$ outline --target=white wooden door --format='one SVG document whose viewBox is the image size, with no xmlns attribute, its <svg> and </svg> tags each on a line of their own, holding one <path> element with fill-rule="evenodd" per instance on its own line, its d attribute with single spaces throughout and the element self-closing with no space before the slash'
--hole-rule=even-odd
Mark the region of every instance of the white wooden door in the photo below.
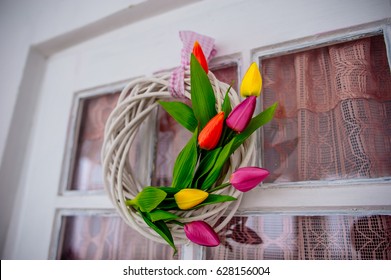
<svg viewBox="0 0 391 280">
<path fill-rule="evenodd" d="M 58 43 L 64 45 L 48 57 L 40 93 L 28 152 L 26 156 L 27 167 L 22 184 L 22 196 L 16 200 L 19 204 L 7 238 L 5 258 L 28 259 L 56 258 L 61 241 L 58 237 L 64 217 L 94 213 L 112 215 L 113 208 L 104 191 L 66 191 L 70 178 L 78 130 L 77 121 L 77 109 L 88 97 L 117 92 L 130 80 L 139 76 L 150 75 L 159 70 L 173 68 L 179 64 L 181 44 L 178 35 L 179 30 L 192 30 L 215 38 L 219 56 L 211 63 L 217 68 L 221 65 L 237 64 L 239 77 L 253 60 L 259 63 L 266 57 L 333 43 L 343 40 L 359 38 L 363 35 L 382 34 L 389 48 L 390 36 L 387 18 L 390 14 L 389 1 L 311 1 L 307 0 L 293 1 L 203 1 L 181 8 L 152 16 L 136 22 L 126 18 L 130 24 L 93 38 L 88 35 L 81 41 L 74 38 L 63 37 L 69 41 L 63 42 L 59 39 Z M 391 188 L 388 177 L 362 180 L 301 182 L 283 184 L 271 183 L 246 196 L 238 213 L 244 215 L 275 214 L 279 213 L 308 215 L 335 213 L 355 214 L 364 213 L 389 214 L 391 209 Z M 191 257 L 185 253 L 179 257 Z"/>
</svg>

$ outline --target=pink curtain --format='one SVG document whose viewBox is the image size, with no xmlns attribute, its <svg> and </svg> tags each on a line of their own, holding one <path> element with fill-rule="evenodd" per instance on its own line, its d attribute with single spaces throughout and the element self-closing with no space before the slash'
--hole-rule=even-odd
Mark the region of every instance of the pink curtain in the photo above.
<svg viewBox="0 0 391 280">
<path fill-rule="evenodd" d="M 271 182 L 331 179 L 370 178 L 391 176 L 391 78 L 383 36 L 376 36 L 307 51 L 261 60 L 264 82 L 263 95 L 265 108 L 276 101 L 280 103 L 274 122 L 264 127 L 264 166 L 272 171 Z"/>
<path fill-rule="evenodd" d="M 80 104 L 81 115 L 80 124 L 77 133 L 77 148 L 75 154 L 75 159 L 73 168 L 72 181 L 71 185 L 69 187 L 70 190 L 82 191 L 91 190 L 103 190 L 103 181 L 100 154 L 103 142 L 103 138 L 105 123 L 116 104 L 119 96 L 119 92 L 114 94 L 107 94 L 84 99 Z"/>
<path fill-rule="evenodd" d="M 269 260 L 273 259 L 282 260 L 391 260 L 391 216 L 344 216 L 340 215 L 328 216 L 296 216 L 274 215 L 261 215 L 263 216 L 234 217 L 230 222 L 219 234 L 222 241 L 220 246 L 206 249 L 206 259 L 216 259 Z"/>
<path fill-rule="evenodd" d="M 178 246 L 179 251 L 178 255 L 173 256 L 172 248 L 168 245 L 151 241 L 132 229 L 118 216 L 94 214 L 96 215 L 85 215 L 69 216 L 63 217 L 62 224 L 62 231 L 60 235 L 60 247 L 58 248 L 57 259 L 95 260 L 114 260 L 135 259 L 142 260 L 155 259 L 159 260 L 168 259 L 177 259 L 182 247 Z"/>
</svg>

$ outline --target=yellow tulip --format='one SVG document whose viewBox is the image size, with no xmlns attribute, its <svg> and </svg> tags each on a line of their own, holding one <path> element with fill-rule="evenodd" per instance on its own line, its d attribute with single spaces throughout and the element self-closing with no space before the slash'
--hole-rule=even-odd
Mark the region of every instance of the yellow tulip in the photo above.
<svg viewBox="0 0 391 280">
<path fill-rule="evenodd" d="M 196 206 L 202 202 L 207 198 L 209 194 L 207 194 L 209 193 L 202 190 L 196 189 L 182 189 L 174 195 L 175 200 L 179 208 L 183 210 L 187 210 Z"/>
<path fill-rule="evenodd" d="M 240 89 L 240 93 L 242 97 L 255 96 L 259 96 L 262 86 L 262 78 L 257 65 L 254 61 L 248 69 L 244 77 L 243 77 Z"/>
</svg>

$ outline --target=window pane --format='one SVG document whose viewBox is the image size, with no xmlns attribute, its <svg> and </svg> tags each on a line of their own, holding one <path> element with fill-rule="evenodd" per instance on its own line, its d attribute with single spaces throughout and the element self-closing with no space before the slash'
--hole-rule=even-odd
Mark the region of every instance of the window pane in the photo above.
<svg viewBox="0 0 391 280">
<path fill-rule="evenodd" d="M 119 92 L 115 94 L 111 94 L 101 95 L 85 99 L 80 101 L 81 111 L 80 125 L 78 135 L 76 153 L 73 170 L 72 182 L 70 185 L 70 190 L 98 190 L 104 188 L 100 155 L 103 142 L 105 124 L 109 115 L 115 106 L 119 96 Z"/>
<path fill-rule="evenodd" d="M 308 260 L 319 260 L 350 259 L 359 260 L 363 259 L 374 260 L 391 260 L 391 216 L 299 216 L 265 215 L 263 216 L 241 217 L 234 217 L 231 221 L 219 234 L 222 242 L 220 246 L 206 249 L 206 259 L 232 259 L 255 260 L 260 259 L 295 260 L 299 259 Z"/>
<path fill-rule="evenodd" d="M 264 106 L 269 106 L 278 100 L 279 108 L 273 121 L 264 127 L 264 166 L 271 171 L 270 182 L 282 182 L 312 180 L 322 180 L 383 177 L 391 175 L 391 76 L 383 36 L 375 36 L 358 40 L 287 55 L 265 59 L 261 61 L 264 80 L 263 96 Z"/>
<path fill-rule="evenodd" d="M 62 217 L 62 222 L 60 238 L 60 247 L 58 248 L 57 259 L 91 260 L 142 259 L 170 259 L 177 258 L 180 253 L 180 246 L 178 246 L 179 254 L 173 257 L 173 249 L 168 245 L 162 244 L 148 240 L 124 223 L 120 217 L 116 216 L 97 215 L 82 215 L 66 216 Z"/>
<path fill-rule="evenodd" d="M 238 92 L 238 68 L 236 63 L 231 63 L 231 64 L 220 66 L 212 67 L 211 70 L 213 72 L 217 79 L 227 84 L 232 86 L 233 89 Z"/>
</svg>

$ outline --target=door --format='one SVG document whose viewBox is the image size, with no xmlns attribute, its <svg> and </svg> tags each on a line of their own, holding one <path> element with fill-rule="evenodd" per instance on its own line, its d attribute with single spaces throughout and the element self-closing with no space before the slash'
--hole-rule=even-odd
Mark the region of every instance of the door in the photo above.
<svg viewBox="0 0 391 280">
<path fill-rule="evenodd" d="M 223 81 L 239 80 L 250 63 L 255 60 L 262 70 L 266 83 L 262 103 L 267 104 L 272 99 L 290 105 L 282 93 L 271 95 L 273 89 L 272 76 L 273 64 L 283 68 L 282 56 L 317 49 L 343 42 L 354 42 L 362 38 L 376 37 L 383 49 L 382 63 L 388 66 L 386 45 L 390 39 L 389 29 L 380 5 L 374 7 L 369 1 L 351 2 L 349 8 L 338 1 L 324 3 L 301 0 L 297 3 L 285 3 L 282 11 L 280 2 L 246 1 L 205 1 L 139 21 L 84 41 L 57 51 L 48 58 L 31 135 L 23 192 L 17 214 L 18 219 L 13 221 L 13 234 L 9 235 L 7 242 L 9 258 L 38 259 L 54 258 L 151 259 L 163 259 L 173 257 L 166 245 L 157 244 L 135 234 L 117 215 L 102 186 L 99 156 L 104 123 L 122 88 L 131 80 L 140 76 L 149 76 L 163 69 L 171 69 L 179 64 L 181 44 L 178 35 L 179 30 L 190 29 L 215 38 L 219 55 L 211 62 L 211 67 Z M 274 170 L 275 178 L 245 197 L 236 216 L 224 230 L 225 245 L 216 250 L 203 250 L 197 247 L 182 246 L 176 258 L 204 258 L 208 259 L 251 258 L 339 258 L 364 258 L 359 250 L 333 254 L 333 250 L 314 251 L 315 245 L 304 244 L 303 233 L 322 236 L 329 228 L 342 232 L 355 227 L 357 234 L 370 226 L 380 237 L 383 250 L 373 258 L 390 258 L 389 249 L 383 248 L 389 237 L 391 201 L 390 170 L 389 166 L 375 176 L 327 177 L 317 174 L 293 180 L 279 173 L 285 164 L 276 160 L 284 157 L 288 160 L 297 152 L 296 158 L 302 158 L 304 154 L 297 147 L 297 141 L 304 139 L 297 131 L 306 133 L 310 126 L 285 117 L 289 107 L 279 107 L 277 122 L 266 128 L 258 137 L 259 163 Z M 129 156 L 138 164 L 143 160 L 143 180 L 157 182 L 169 182 L 172 164 L 180 146 L 187 140 L 188 135 L 173 125 L 164 113 L 157 111 L 149 120 Z M 379 142 L 389 155 L 387 133 L 383 131 Z M 293 139 L 289 134 L 292 123 L 296 126 Z M 248 245 L 258 245 L 254 251 L 243 249 Z M 278 158 L 274 155 L 279 149 L 285 150 Z M 387 122 L 388 114 L 381 116 L 381 121 Z M 153 143 L 158 139 L 157 153 Z M 358 236 L 355 245 L 361 248 Z M 363 250 L 364 254 L 372 255 L 368 250 Z M 301 246 L 308 251 L 296 250 Z M 269 138 L 273 134 L 282 138 Z M 390 101 L 385 97 L 382 104 Z M 297 61 L 301 58 L 286 58 Z"/>
</svg>

